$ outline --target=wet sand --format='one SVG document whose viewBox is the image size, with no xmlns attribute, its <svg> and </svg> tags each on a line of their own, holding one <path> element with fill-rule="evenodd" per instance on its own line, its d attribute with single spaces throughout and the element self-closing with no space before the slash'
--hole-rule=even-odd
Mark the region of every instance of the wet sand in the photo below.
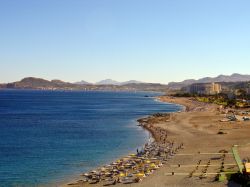
<svg viewBox="0 0 250 187">
<path fill-rule="evenodd" d="M 157 142 L 174 142 L 175 145 L 184 144 L 184 148 L 180 150 L 162 167 L 158 169 L 152 174 L 145 178 L 140 182 L 127 185 L 127 186 L 142 187 L 184 186 L 238 186 L 235 184 L 226 182 L 219 182 L 215 181 L 218 172 L 220 172 L 222 165 L 224 166 L 223 171 L 237 171 L 237 167 L 231 152 L 232 145 L 238 144 L 240 145 L 250 143 L 250 121 L 224 122 L 220 122 L 225 116 L 218 111 L 218 105 L 202 103 L 189 98 L 176 98 L 165 96 L 158 97 L 158 99 L 164 102 L 180 104 L 186 106 L 186 111 L 177 113 L 173 113 L 169 115 L 155 115 L 139 120 L 142 125 L 152 133 Z M 80 183 L 73 185 L 62 185 L 65 186 L 87 186 L 98 187 L 104 185 L 101 183 L 95 184 Z M 114 186 L 125 186 L 119 183 Z M 249 152 L 250 149 L 246 148 L 245 152 Z M 222 134 L 217 133 L 222 132 Z"/>
</svg>

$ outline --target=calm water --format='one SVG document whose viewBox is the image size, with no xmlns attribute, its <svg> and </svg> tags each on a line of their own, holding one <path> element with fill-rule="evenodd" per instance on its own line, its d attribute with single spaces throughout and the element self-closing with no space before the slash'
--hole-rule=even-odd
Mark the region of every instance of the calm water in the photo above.
<svg viewBox="0 0 250 187">
<path fill-rule="evenodd" d="M 136 125 L 136 119 L 143 116 L 158 112 L 170 112 L 179 110 L 181 106 L 160 103 L 149 97 L 144 97 L 144 95 L 156 96 L 154 93 L 103 92 L 82 92 L 38 91 L 21 91 L 13 90 L 11 91 L 0 91 L 0 177 L 1 185 L 5 186 L 28 185 L 33 186 L 37 184 L 47 184 L 53 182 L 58 182 L 100 165 L 108 163 L 121 156 L 135 150 L 147 141 L 149 134 Z"/>
</svg>

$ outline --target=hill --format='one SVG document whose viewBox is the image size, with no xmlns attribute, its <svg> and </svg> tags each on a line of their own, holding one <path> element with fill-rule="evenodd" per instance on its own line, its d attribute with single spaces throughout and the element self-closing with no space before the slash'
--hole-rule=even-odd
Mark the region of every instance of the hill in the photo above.
<svg viewBox="0 0 250 187">
<path fill-rule="evenodd" d="M 94 83 L 97 85 L 120 85 L 120 82 L 110 79 L 104 79 L 106 80 L 101 80 L 101 81 Z"/>
<path fill-rule="evenodd" d="M 244 75 L 235 73 L 231 75 L 220 75 L 216 77 L 207 77 L 196 80 L 195 79 L 191 79 L 185 80 L 181 82 L 171 82 L 168 84 L 168 88 L 171 89 L 179 89 L 186 86 L 196 83 L 203 83 L 220 82 L 232 82 L 230 83 L 237 82 L 243 82 L 250 81 L 250 75 Z"/>
<path fill-rule="evenodd" d="M 85 85 L 89 85 L 93 84 L 86 81 L 82 80 L 83 81 L 76 82 L 73 84 Z"/>
<path fill-rule="evenodd" d="M 87 84 L 82 84 L 70 83 L 59 80 L 51 80 L 51 81 L 39 78 L 32 77 L 28 77 L 19 81 L 11 83 L 5 84 L 0 84 L 0 88 L 3 89 L 27 89 L 48 90 L 112 90 L 117 91 L 121 90 L 126 91 L 166 91 L 167 88 L 166 85 L 149 83 L 140 83 L 137 81 L 130 81 L 122 83 L 119 83 L 119 85 L 114 85 L 113 81 L 105 81 L 100 83 L 103 83 L 99 85 Z M 116 83 L 118 84 L 118 82 L 115 82 Z"/>
<path fill-rule="evenodd" d="M 106 80 L 102 80 L 96 83 L 96 85 L 121 85 L 134 84 L 138 84 L 142 83 L 142 82 L 134 80 L 130 80 L 125 82 L 120 82 L 110 79 L 104 79 Z"/>
<path fill-rule="evenodd" d="M 6 88 L 21 89 L 54 89 L 65 88 L 65 89 L 73 86 L 73 84 L 61 81 L 62 80 L 55 80 L 49 81 L 44 79 L 32 77 L 29 77 L 25 78 L 20 81 L 15 82 L 6 84 Z"/>
</svg>

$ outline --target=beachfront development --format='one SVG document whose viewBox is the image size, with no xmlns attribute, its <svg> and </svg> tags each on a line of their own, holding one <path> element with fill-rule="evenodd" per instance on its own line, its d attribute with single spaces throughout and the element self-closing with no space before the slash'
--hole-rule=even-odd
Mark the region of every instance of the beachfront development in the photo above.
<svg viewBox="0 0 250 187">
<path fill-rule="evenodd" d="M 120 187 L 153 187 L 250 186 L 250 23 L 250 0 L 126 0 L 1 0 L 0 6 L 0 186 L 87 187 L 115 186 Z"/>
<path fill-rule="evenodd" d="M 85 174 L 77 180 L 65 186 L 104 186 L 111 185 L 122 186 L 125 184 L 130 184 L 130 186 L 141 187 L 155 186 L 159 187 L 164 186 L 225 186 L 232 184 L 237 186 L 236 182 L 230 179 L 236 179 L 243 175 L 237 174 L 241 172 L 235 156 L 241 157 L 240 161 L 245 160 L 245 163 L 249 161 L 250 125 L 250 120 L 230 120 L 230 116 L 236 113 L 242 118 L 248 118 L 249 116 L 247 109 L 223 109 L 217 104 L 201 102 L 194 98 L 165 96 L 157 98 L 164 102 L 180 104 L 184 106 L 183 111 L 169 114 L 157 114 L 138 120 L 141 126 L 150 131 L 154 139 L 151 143 L 147 143 L 143 150 L 120 159 L 115 162 Z M 238 144 L 240 151 L 235 155 L 232 148 Z M 225 118 L 229 120 L 222 121 Z M 244 167 L 243 163 L 239 163 Z M 241 182 L 246 182 L 242 179 Z"/>
</svg>

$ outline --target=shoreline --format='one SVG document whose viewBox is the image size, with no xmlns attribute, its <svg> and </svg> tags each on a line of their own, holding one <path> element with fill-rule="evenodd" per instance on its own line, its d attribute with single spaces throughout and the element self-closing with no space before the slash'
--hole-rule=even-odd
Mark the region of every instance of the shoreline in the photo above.
<svg viewBox="0 0 250 187">
<path fill-rule="evenodd" d="M 142 117 L 138 119 L 136 119 L 136 121 L 140 127 L 147 131 L 151 137 L 149 138 L 148 139 L 146 143 L 139 147 L 143 147 L 150 142 L 150 138 L 152 138 L 156 143 L 160 143 L 161 142 L 161 138 L 159 138 L 159 133 L 160 135 L 163 131 L 160 130 L 162 129 L 157 128 L 153 128 L 155 127 L 149 124 L 152 122 L 147 121 L 145 126 L 143 120 L 149 120 L 153 117 L 160 117 L 157 115 L 162 115 L 163 118 L 166 118 L 167 116 L 167 120 L 171 120 L 171 114 L 183 112 L 189 112 L 194 109 L 193 108 L 193 107 L 188 106 L 187 103 L 183 102 L 179 102 L 177 101 L 172 97 L 167 96 L 163 95 L 159 95 L 161 96 L 156 96 L 155 95 L 154 100 L 158 102 L 171 104 L 176 105 L 181 107 L 182 108 L 178 111 L 172 112 L 156 113 Z M 75 179 L 70 181 L 70 182 L 60 184 L 64 187 L 68 187 L 71 186 L 75 187 L 76 186 L 81 186 L 75 181 L 81 181 L 81 177 L 75 177 Z M 167 136 L 167 131 L 164 131 L 165 133 L 166 138 Z M 183 146 L 183 144 L 182 142 L 179 146 L 180 148 L 180 145 Z M 96 186 L 92 184 L 91 184 L 89 185 L 92 186 Z M 96 185 L 98 186 L 103 186 L 102 184 L 100 185 Z M 88 185 L 90 184 L 85 184 L 84 186 Z M 122 156 L 125 157 L 126 157 L 126 155 Z M 166 97 L 168 98 L 166 101 Z M 166 140 L 167 139 L 163 140 L 166 141 Z M 95 168 L 96 169 L 99 167 Z"/>
<path fill-rule="evenodd" d="M 225 118 L 225 115 L 218 110 L 219 106 L 214 104 L 198 102 L 193 98 L 177 98 L 166 96 L 160 96 L 156 98 L 163 102 L 178 104 L 186 107 L 182 112 L 175 112 L 168 114 L 155 114 L 139 119 L 138 122 L 152 134 L 158 144 L 162 144 L 168 148 L 172 145 L 171 149 L 168 156 L 161 166 L 155 170 L 153 172 L 138 183 L 131 183 L 130 186 L 135 187 L 142 187 L 155 186 L 159 187 L 164 186 L 213 186 L 217 187 L 232 185 L 236 186 L 238 185 L 226 180 L 222 182 L 215 181 L 221 171 L 221 167 L 223 166 L 223 171 L 237 171 L 237 166 L 234 159 L 230 153 L 233 144 L 246 144 L 250 142 L 250 121 L 225 122 L 221 122 L 221 119 Z M 91 186 L 95 187 L 99 187 L 103 186 L 103 183 L 91 184 L 81 181 L 77 183 L 75 181 L 70 185 L 64 185 L 67 186 L 79 187 L 83 185 L 87 187 Z M 116 187 L 123 187 L 123 183 L 116 183 Z M 173 147 L 173 144 L 178 146 Z M 250 147 L 248 151 L 250 152 Z M 212 173 L 208 175 L 207 173 Z"/>
<path fill-rule="evenodd" d="M 161 133 L 165 133 L 158 128 L 154 128 L 153 126 L 149 125 L 149 122 L 145 125 L 143 121 L 144 120 L 149 119 L 153 117 L 157 117 L 161 116 L 165 119 L 169 120 L 170 118 L 171 113 L 185 112 L 186 110 L 186 106 L 176 103 L 167 102 L 160 100 L 163 95 L 161 96 L 157 96 L 153 97 L 155 101 L 163 103 L 176 105 L 181 107 L 181 109 L 177 111 L 171 112 L 155 113 L 136 119 L 135 120 L 137 124 L 137 126 L 139 126 L 149 133 L 149 137 L 150 136 L 144 144 L 139 147 L 144 148 L 145 148 L 145 146 L 153 144 L 162 144 L 160 143 L 166 144 L 168 143 L 173 145 L 175 143 L 171 142 L 167 142 L 165 138 L 163 143 L 163 139 L 159 138 L 159 132 Z M 82 177 L 74 177 L 74 179 L 70 180 L 70 181 L 59 184 L 61 186 L 69 187 L 70 186 L 76 186 L 83 185 L 78 183 L 81 182 L 82 182 Z M 180 150 L 183 145 L 183 143 L 182 143 L 176 147 L 178 147 Z M 119 160 L 130 155 L 125 155 L 117 159 Z M 95 186 L 95 184 L 90 184 L 90 187 L 91 186 Z M 98 166 L 100 167 L 95 168 L 95 170 L 96 170 L 102 166 Z M 84 184 L 84 186 L 89 185 L 89 184 Z M 171 151 L 171 154 L 173 154 L 173 151 Z M 175 152 L 177 151 L 175 147 Z M 166 131 L 165 134 L 167 137 Z M 139 149 L 138 147 L 137 151 L 138 153 L 138 149 Z"/>
</svg>

